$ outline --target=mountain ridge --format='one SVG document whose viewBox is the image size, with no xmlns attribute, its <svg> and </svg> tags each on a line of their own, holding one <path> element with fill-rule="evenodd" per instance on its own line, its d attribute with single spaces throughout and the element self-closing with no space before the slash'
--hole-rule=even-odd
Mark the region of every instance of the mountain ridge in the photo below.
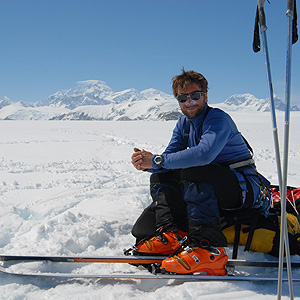
<svg viewBox="0 0 300 300">
<path fill-rule="evenodd" d="M 105 82 L 98 80 L 77 81 L 77 86 L 71 88 L 65 91 L 59 91 L 49 96 L 47 100 L 34 103 L 13 102 L 6 96 L 0 99 L 0 119 L 5 120 L 147 120 L 176 120 L 181 114 L 178 104 L 173 95 L 151 88 L 141 91 L 131 88 L 118 92 L 114 92 Z M 245 94 L 236 94 L 231 96 L 223 102 L 212 105 L 228 111 L 245 110 L 270 111 L 269 99 L 259 99 L 251 94 L 247 93 Z M 274 101 L 276 109 L 281 110 L 285 110 L 285 105 L 280 99 L 275 96 Z M 293 106 L 291 111 L 300 111 L 299 107 Z"/>
</svg>

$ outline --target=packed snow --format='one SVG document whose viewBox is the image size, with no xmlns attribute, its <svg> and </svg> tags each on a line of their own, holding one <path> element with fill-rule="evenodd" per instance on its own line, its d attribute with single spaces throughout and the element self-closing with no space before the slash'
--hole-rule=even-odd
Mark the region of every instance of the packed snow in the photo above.
<svg viewBox="0 0 300 300">
<path fill-rule="evenodd" d="M 123 250 L 133 245 L 135 241 L 130 232 L 133 224 L 140 214 L 151 202 L 149 191 L 149 173 L 136 171 L 131 164 L 130 159 L 134 146 L 160 154 L 164 150 L 171 136 L 176 121 L 0 121 L 1 126 L 0 141 L 0 199 L 1 203 L 0 222 L 0 254 L 23 255 L 80 255 L 84 256 L 113 255 L 123 255 Z M 67 280 L 57 280 L 46 278 L 29 278 L 0 274 L 0 299 L 167 299 L 274 299 L 277 292 L 277 283 L 253 282 L 192 282 L 188 283 L 160 280 L 97 280 L 93 279 Z M 270 113 L 235 111 L 231 113 L 240 130 L 254 148 L 257 167 L 274 185 L 278 182 L 277 177 Z M 15 271 L 47 271 L 95 274 L 109 274 L 113 272 L 139 273 L 148 274 L 146 270 L 125 264 L 58 264 L 46 262 L 24 263 L 10 267 Z M 288 185 L 300 186 L 300 144 L 299 140 L 300 112 L 291 112 L 291 124 Z M 255 259 L 259 260 L 276 259 L 268 255 L 259 253 L 245 253 L 240 247 L 239 258 Z M 251 268 L 246 271 L 251 273 L 277 277 L 276 270 Z M 283 112 L 278 113 L 279 140 L 283 142 Z M 300 283 L 294 283 L 294 296 L 300 300 Z M 283 299 L 289 299 L 288 284 L 283 283 Z M 300 271 L 293 269 L 293 276 L 300 277 Z M 291 261 L 299 261 L 299 256 L 293 256 Z M 231 246 L 227 251 L 231 254 Z"/>
</svg>

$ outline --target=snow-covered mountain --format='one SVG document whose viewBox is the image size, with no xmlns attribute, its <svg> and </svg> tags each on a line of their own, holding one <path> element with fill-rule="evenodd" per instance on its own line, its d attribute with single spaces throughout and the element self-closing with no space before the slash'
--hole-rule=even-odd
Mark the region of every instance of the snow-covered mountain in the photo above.
<svg viewBox="0 0 300 300">
<path fill-rule="evenodd" d="M 8 97 L 3 97 L 0 101 L 0 119 L 5 120 L 145 120 L 176 120 L 181 115 L 177 102 L 172 95 L 152 88 L 140 92 L 132 88 L 118 92 L 114 92 L 104 81 L 97 80 L 78 81 L 77 86 L 65 91 L 59 91 L 52 95 L 45 101 L 39 101 L 35 103 L 12 102 Z M 270 109 L 268 99 L 259 99 L 251 94 L 238 94 L 230 97 L 225 101 L 212 106 L 220 107 L 228 111 L 244 110 L 267 111 Z M 275 105 L 278 110 L 284 110 L 284 105 L 282 101 L 275 97 Z M 298 112 L 300 110 L 296 105 L 290 109 Z"/>
<path fill-rule="evenodd" d="M 4 96 L 1 100 L 0 98 L 0 109 L 1 109 L 6 106 L 13 104 L 12 100 L 11 102 L 10 99 L 8 97 Z"/>
<path fill-rule="evenodd" d="M 77 86 L 66 91 L 60 92 L 62 91 L 57 92 L 49 97 L 48 100 L 50 105 L 60 106 L 65 107 L 69 109 L 73 109 L 79 106 L 88 105 L 106 105 L 112 103 L 111 94 L 112 96 L 113 92 L 110 87 L 105 84 L 104 82 L 96 80 L 89 80 L 87 81 L 82 81 L 78 82 L 78 86 Z"/>
<path fill-rule="evenodd" d="M 226 100 L 222 105 L 222 106 L 228 110 L 239 110 L 244 108 L 248 110 L 263 111 L 270 111 L 270 109 L 269 98 L 265 99 L 259 99 L 254 96 L 254 95 L 247 93 L 249 94 L 239 94 L 233 95 Z M 275 96 L 274 99 L 275 108 L 278 110 L 285 110 L 285 105 L 279 98 Z M 293 111 L 300 111 L 299 107 L 295 106 L 294 106 L 290 108 Z"/>
</svg>

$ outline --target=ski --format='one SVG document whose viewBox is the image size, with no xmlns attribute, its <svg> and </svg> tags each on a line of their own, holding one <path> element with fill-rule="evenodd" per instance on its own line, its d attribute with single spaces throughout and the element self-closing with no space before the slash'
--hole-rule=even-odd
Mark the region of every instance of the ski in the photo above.
<svg viewBox="0 0 300 300">
<path fill-rule="evenodd" d="M 46 261 L 66 263 L 122 263 L 143 264 L 147 264 L 160 263 L 167 257 L 161 256 L 110 256 L 88 257 L 79 257 L 73 256 L 75 257 L 59 256 L 39 256 L 5 255 L 0 255 L 0 261 L 11 261 L 9 262 L 15 261 L 16 263 L 20 262 L 33 261 Z"/>
<path fill-rule="evenodd" d="M 133 273 L 129 274 L 94 274 L 60 273 L 46 273 L 16 272 L 8 270 L 0 266 L 0 272 L 7 274 L 17 276 L 34 277 L 41 278 L 39 277 L 58 279 L 107 279 L 120 280 L 124 279 L 131 280 L 172 280 L 185 282 L 198 281 L 198 282 L 205 281 L 244 281 L 277 282 L 278 278 L 276 277 L 245 275 L 227 275 L 223 276 L 207 275 L 183 275 L 161 274 L 137 274 Z M 296 278 L 298 279 L 293 279 L 294 282 L 300 282 L 300 278 Z M 284 281 L 287 281 L 287 278 L 283 278 Z"/>
<path fill-rule="evenodd" d="M 62 263 L 119 263 L 142 264 L 158 264 L 162 262 L 167 257 L 163 256 L 136 256 L 132 255 L 126 256 L 104 256 L 92 257 L 70 256 L 38 256 L 16 255 L 0 255 L 0 261 L 14 263 L 34 261 L 48 261 Z M 247 260 L 229 259 L 226 266 L 239 267 L 237 266 L 246 267 L 278 267 L 278 261 L 257 261 Z M 292 262 L 292 268 L 300 268 L 300 261 L 298 262 Z"/>
</svg>

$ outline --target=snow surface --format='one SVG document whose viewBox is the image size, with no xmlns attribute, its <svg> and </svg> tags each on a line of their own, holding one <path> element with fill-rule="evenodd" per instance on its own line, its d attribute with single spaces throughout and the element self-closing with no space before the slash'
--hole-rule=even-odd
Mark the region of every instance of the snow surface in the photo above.
<svg viewBox="0 0 300 300">
<path fill-rule="evenodd" d="M 0 218 L 0 253 L 15 255 L 82 255 L 86 256 L 109 255 L 123 255 L 123 249 L 134 245 L 134 239 L 130 233 L 131 227 L 144 208 L 151 203 L 149 192 L 149 173 L 135 171 L 130 162 L 133 147 L 143 148 L 156 153 L 163 151 L 171 136 L 175 121 L 0 121 L 1 126 L 0 141 L 0 199 L 1 203 Z M 0 274 L 0 299 L 177 299 L 274 299 L 277 292 L 277 284 L 261 282 L 198 282 L 185 283 L 160 280 L 149 281 L 141 280 L 61 280 L 26 278 Z M 273 184 L 277 184 L 277 178 L 270 113 L 264 112 L 240 112 L 231 113 L 241 131 L 253 147 L 258 168 Z M 148 271 L 124 264 L 70 264 L 64 265 L 38 262 L 22 264 L 14 269 L 38 270 L 42 271 L 49 270 L 79 273 L 108 273 L 120 271 L 146 273 Z M 300 112 L 291 112 L 289 185 L 300 186 L 300 143 L 299 138 Z M 261 260 L 275 258 L 261 253 L 245 253 L 240 247 L 239 258 L 244 258 Z M 275 270 L 249 268 L 250 273 L 278 277 Z M 283 141 L 283 113 L 278 113 L 279 141 Z M 295 298 L 300 299 L 300 283 L 294 283 Z M 288 283 L 283 283 L 283 299 L 288 299 Z M 300 271 L 295 270 L 293 276 L 300 277 Z M 300 257 L 294 256 L 292 261 L 298 261 Z"/>
</svg>

